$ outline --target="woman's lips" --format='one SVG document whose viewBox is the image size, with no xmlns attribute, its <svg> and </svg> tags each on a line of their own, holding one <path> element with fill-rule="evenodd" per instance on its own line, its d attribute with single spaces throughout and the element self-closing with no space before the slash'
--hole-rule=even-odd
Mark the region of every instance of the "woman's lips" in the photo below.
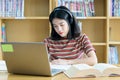
<svg viewBox="0 0 120 80">
<path fill-rule="evenodd" d="M 63 32 L 59 32 L 59 34 L 63 34 Z"/>
</svg>

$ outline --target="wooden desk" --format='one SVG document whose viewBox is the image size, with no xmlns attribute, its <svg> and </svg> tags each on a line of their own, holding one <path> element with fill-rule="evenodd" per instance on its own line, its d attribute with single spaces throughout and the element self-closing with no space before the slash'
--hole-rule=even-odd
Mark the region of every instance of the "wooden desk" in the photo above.
<svg viewBox="0 0 120 80">
<path fill-rule="evenodd" d="M 53 77 L 48 77 L 38 76 L 26 75 L 22 75 L 12 74 L 5 72 L 0 72 L 0 80 L 120 80 L 120 77 L 106 77 L 92 78 L 82 78 L 70 79 L 65 75 L 62 73 L 59 74 Z"/>
</svg>

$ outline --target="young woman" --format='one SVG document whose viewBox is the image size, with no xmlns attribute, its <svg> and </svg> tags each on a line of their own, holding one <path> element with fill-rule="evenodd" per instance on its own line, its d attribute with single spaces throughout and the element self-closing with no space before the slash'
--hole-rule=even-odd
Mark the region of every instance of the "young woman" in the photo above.
<svg viewBox="0 0 120 80">
<path fill-rule="evenodd" d="M 52 65 L 53 64 L 79 64 L 83 63 L 91 65 L 93 65 L 97 63 L 97 59 L 95 51 L 95 49 L 92 45 L 89 39 L 86 34 L 82 34 L 80 31 L 78 24 L 75 18 L 70 10 L 63 6 L 58 6 L 60 7 L 56 7 L 51 13 L 49 17 L 49 20 L 51 24 L 52 32 L 51 30 L 51 35 L 50 37 L 45 39 L 44 41 L 48 48 L 48 51 L 50 55 Z"/>
</svg>

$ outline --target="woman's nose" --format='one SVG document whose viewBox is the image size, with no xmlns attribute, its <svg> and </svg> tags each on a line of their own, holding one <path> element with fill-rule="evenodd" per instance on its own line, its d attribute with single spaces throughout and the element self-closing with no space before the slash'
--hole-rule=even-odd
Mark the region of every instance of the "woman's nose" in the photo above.
<svg viewBox="0 0 120 80">
<path fill-rule="evenodd" d="M 59 25 L 58 30 L 59 31 L 63 30 L 62 29 Z"/>
</svg>

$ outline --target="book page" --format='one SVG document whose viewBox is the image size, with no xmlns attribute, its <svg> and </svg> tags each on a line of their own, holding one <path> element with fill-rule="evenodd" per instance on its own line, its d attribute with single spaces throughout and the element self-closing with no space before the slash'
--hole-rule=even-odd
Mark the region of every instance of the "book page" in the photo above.
<svg viewBox="0 0 120 80">
<path fill-rule="evenodd" d="M 70 68 L 72 66 L 70 65 L 59 65 L 51 64 L 51 68 L 53 69 L 57 69 L 66 70 Z"/>
<path fill-rule="evenodd" d="M 106 69 L 109 68 L 116 68 L 118 67 L 111 64 L 101 63 L 97 63 L 99 64 L 96 64 L 92 67 L 102 72 Z"/>
<path fill-rule="evenodd" d="M 86 64 L 75 64 L 73 65 L 67 70 L 63 72 L 70 78 L 83 77 L 94 77 L 97 76 L 95 77 L 99 76 L 99 73 L 101 76 L 101 73 L 97 70 L 93 68 L 93 67 Z"/>
<path fill-rule="evenodd" d="M 51 68 L 54 69 L 58 69 L 67 70 L 71 67 L 75 67 L 80 70 L 89 69 L 93 67 L 86 64 L 80 64 L 68 65 L 59 65 L 51 64 Z"/>
<path fill-rule="evenodd" d="M 86 64 L 74 64 L 76 65 L 71 65 L 79 69 L 80 70 L 89 69 L 93 67 Z"/>
</svg>

